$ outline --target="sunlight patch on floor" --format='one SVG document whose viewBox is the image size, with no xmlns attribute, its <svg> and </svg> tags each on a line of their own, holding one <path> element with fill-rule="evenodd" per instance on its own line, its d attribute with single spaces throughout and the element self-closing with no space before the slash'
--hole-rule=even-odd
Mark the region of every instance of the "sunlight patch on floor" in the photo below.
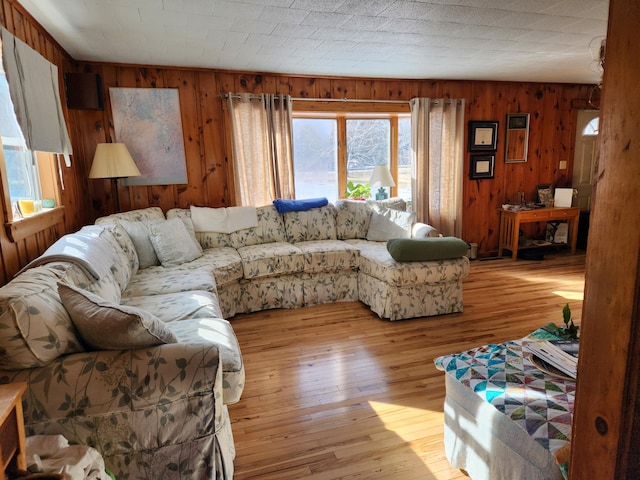
<svg viewBox="0 0 640 480">
<path fill-rule="evenodd" d="M 442 424 L 444 420 L 442 411 L 431 411 L 431 410 L 373 401 L 368 401 L 369 406 L 375 411 L 378 417 L 382 422 L 387 430 L 403 440 L 423 462 L 426 466 L 434 460 L 426 456 L 424 451 L 425 432 L 430 428 L 439 423 Z M 372 438 L 374 440 L 382 440 L 382 436 L 380 439 Z M 444 456 L 444 450 L 441 455 Z"/>
<path fill-rule="evenodd" d="M 557 291 L 551 292 L 554 294 L 562 297 L 568 300 L 574 300 L 578 301 L 578 300 L 582 301 L 584 298 L 584 291 L 580 290 L 582 291 Z"/>
</svg>

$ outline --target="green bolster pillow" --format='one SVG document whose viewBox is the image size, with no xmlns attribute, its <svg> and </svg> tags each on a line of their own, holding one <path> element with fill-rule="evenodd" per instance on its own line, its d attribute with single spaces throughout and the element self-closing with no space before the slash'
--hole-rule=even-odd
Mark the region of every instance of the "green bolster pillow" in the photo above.
<svg viewBox="0 0 640 480">
<path fill-rule="evenodd" d="M 429 261 L 456 258 L 464 256 L 468 252 L 469 246 L 465 241 L 455 237 L 428 237 L 426 238 L 396 238 L 387 240 L 387 248 L 392 257 L 397 261 Z"/>
</svg>

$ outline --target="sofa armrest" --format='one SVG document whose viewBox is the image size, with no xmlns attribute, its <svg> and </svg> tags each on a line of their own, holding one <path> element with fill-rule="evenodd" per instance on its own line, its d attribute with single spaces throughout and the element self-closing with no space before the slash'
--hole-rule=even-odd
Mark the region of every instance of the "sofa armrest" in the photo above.
<svg viewBox="0 0 640 480">
<path fill-rule="evenodd" d="M 411 235 L 412 239 L 413 238 L 439 237 L 439 231 L 434 227 L 424 223 L 418 222 L 413 225 Z"/>
<path fill-rule="evenodd" d="M 23 381 L 29 386 L 23 397 L 26 434 L 62 434 L 72 443 L 82 443 L 95 447 L 105 456 L 155 449 L 162 445 L 176 444 L 215 432 L 223 424 L 222 381 L 218 350 L 215 345 L 175 343 L 137 350 L 84 352 L 60 357 L 46 366 L 14 372 L 0 371 L 0 383 Z"/>
</svg>

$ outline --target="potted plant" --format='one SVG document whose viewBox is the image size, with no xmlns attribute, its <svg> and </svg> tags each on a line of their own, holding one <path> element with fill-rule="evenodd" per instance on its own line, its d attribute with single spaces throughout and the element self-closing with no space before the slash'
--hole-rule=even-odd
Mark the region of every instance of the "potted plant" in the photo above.
<svg viewBox="0 0 640 480">
<path fill-rule="evenodd" d="M 571 311 L 567 302 L 563 309 L 563 316 L 564 326 L 559 326 L 552 322 L 548 323 L 542 328 L 562 339 L 567 340 L 578 340 L 578 335 L 579 327 L 575 325 L 571 316 Z"/>
<path fill-rule="evenodd" d="M 351 181 L 347 182 L 346 197 L 351 199 L 358 200 L 365 200 L 370 197 L 371 193 L 371 189 L 370 184 L 366 183 L 365 184 L 355 183 Z"/>
</svg>

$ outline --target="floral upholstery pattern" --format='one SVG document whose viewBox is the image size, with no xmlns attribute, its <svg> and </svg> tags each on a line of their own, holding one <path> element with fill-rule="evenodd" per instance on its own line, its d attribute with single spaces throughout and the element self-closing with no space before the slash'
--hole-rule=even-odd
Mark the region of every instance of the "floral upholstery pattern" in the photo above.
<svg viewBox="0 0 640 480">
<path fill-rule="evenodd" d="M 103 223 L 102 226 L 106 229 L 110 231 L 128 261 L 131 275 L 135 275 L 139 269 L 139 259 L 132 240 L 121 225 L 117 223 Z"/>
<path fill-rule="evenodd" d="M 170 293 L 187 292 L 195 290 L 201 290 L 215 292 L 216 288 L 216 283 L 213 274 L 210 270 L 203 268 L 186 269 L 182 270 L 174 269 L 163 269 L 163 267 L 151 267 L 140 272 L 136 275 L 134 275 L 126 288 L 122 293 L 122 298 L 155 295 Z"/>
<path fill-rule="evenodd" d="M 247 279 L 293 273 L 302 272 L 304 267 L 304 260 L 302 252 L 299 248 L 294 245 L 284 242 L 274 242 L 276 243 L 246 246 L 238 249 L 238 253 L 242 259 L 244 278 Z"/>
<path fill-rule="evenodd" d="M 186 269 L 200 268 L 212 270 L 215 280 L 217 286 L 225 285 L 232 282 L 237 283 L 243 276 L 243 269 L 242 260 L 236 249 L 229 247 L 220 247 L 218 248 L 204 249 L 203 256 L 183 266 Z"/>
<path fill-rule="evenodd" d="M 43 435 L 62 434 L 72 443 L 86 444 L 99 450 L 104 458 L 106 466 L 118 478 L 215 478 L 217 470 L 223 467 L 216 460 L 233 454 L 232 448 L 227 452 L 221 451 L 216 439 L 217 434 L 226 439 L 231 435 L 228 414 L 223 402 L 218 348 L 210 343 L 200 342 L 196 344 L 177 343 L 139 350 L 87 352 L 65 355 L 42 367 L 10 371 L 0 370 L 0 383 L 26 382 L 29 386 L 23 398 L 26 435 Z M 231 472 L 217 478 L 232 478 L 232 455 L 224 464 Z"/>
<path fill-rule="evenodd" d="M 194 232 L 196 237 L 203 249 L 223 247 L 232 247 L 230 235 L 225 233 L 217 232 L 198 232 Z M 190 209 L 185 209 L 175 208 L 167 211 L 166 215 L 167 219 L 176 218 L 191 218 L 191 214 Z"/>
<path fill-rule="evenodd" d="M 84 351 L 72 321 L 62 303 L 55 287 L 58 281 L 66 281 L 65 269 L 51 264 L 28 269 L 0 289 L 0 369 L 30 369 L 46 365 L 60 356 Z"/>
<path fill-rule="evenodd" d="M 103 216 L 96 219 L 95 224 L 99 225 L 102 224 L 109 224 L 116 223 L 120 220 L 133 221 L 162 220 L 166 219 L 161 207 L 147 207 L 149 208 L 140 209 Z"/>
<path fill-rule="evenodd" d="M 301 281 L 296 281 L 297 275 L 280 275 L 282 276 L 259 277 L 248 280 L 240 280 L 238 311 L 247 313 L 257 311 L 274 308 L 299 308 L 304 306 L 303 285 Z"/>
<path fill-rule="evenodd" d="M 431 316 L 459 312 L 463 311 L 462 286 L 460 282 L 454 282 L 398 286 L 394 286 L 359 271 L 358 278 L 359 299 L 368 306 L 382 318 L 386 318 L 392 321 L 397 320 L 427 316 Z"/>
<path fill-rule="evenodd" d="M 367 202 L 352 200 L 340 200 L 336 202 L 336 226 L 337 238 L 341 240 L 350 239 L 366 239 L 372 213 L 373 207 L 371 203 Z"/>
<path fill-rule="evenodd" d="M 352 270 L 358 268 L 359 264 L 359 250 L 355 247 L 339 240 L 321 240 L 319 241 L 311 241 L 299 242 L 294 245 L 302 251 L 304 259 L 304 272 L 310 273 L 317 272 L 335 272 L 345 270 Z"/>
<path fill-rule="evenodd" d="M 217 345 L 221 360 L 223 391 L 223 403 L 227 405 L 238 402 L 244 388 L 245 372 L 238 342 L 230 323 L 220 318 L 194 318 L 186 320 L 168 323 L 167 328 L 177 337 L 179 342 L 188 344 L 209 343 Z"/>
<path fill-rule="evenodd" d="M 356 269 L 351 271 L 329 272 L 325 272 L 309 274 L 308 273 L 302 274 L 299 278 L 303 289 L 304 305 L 313 305 L 346 301 L 355 301 L 359 300 L 358 276 Z"/>
<path fill-rule="evenodd" d="M 360 252 L 360 271 L 368 275 L 394 286 L 405 286 L 421 284 L 456 282 L 468 274 L 469 263 L 466 257 L 452 259 L 420 262 L 398 262 L 393 259 L 387 249 L 385 242 L 375 242 L 378 244 L 368 246 Z"/>
<path fill-rule="evenodd" d="M 243 247 L 268 243 L 285 242 L 286 238 L 284 222 L 281 216 L 273 205 L 269 205 L 256 208 L 258 224 L 256 227 L 237 231 L 230 234 L 232 246 L 237 249 Z"/>
<path fill-rule="evenodd" d="M 160 294 L 148 296 L 130 297 L 123 297 L 120 304 L 141 309 L 153 314 L 161 320 L 165 322 L 181 321 L 192 318 L 222 318 L 222 313 L 218 304 L 217 295 L 207 291 L 195 291 Z"/>
<path fill-rule="evenodd" d="M 283 215 L 286 232 L 287 241 L 294 243 L 298 242 L 318 240 L 336 240 L 336 219 L 335 208 L 331 203 L 323 207 L 315 208 L 305 211 L 298 211 L 288 212 Z"/>
</svg>

